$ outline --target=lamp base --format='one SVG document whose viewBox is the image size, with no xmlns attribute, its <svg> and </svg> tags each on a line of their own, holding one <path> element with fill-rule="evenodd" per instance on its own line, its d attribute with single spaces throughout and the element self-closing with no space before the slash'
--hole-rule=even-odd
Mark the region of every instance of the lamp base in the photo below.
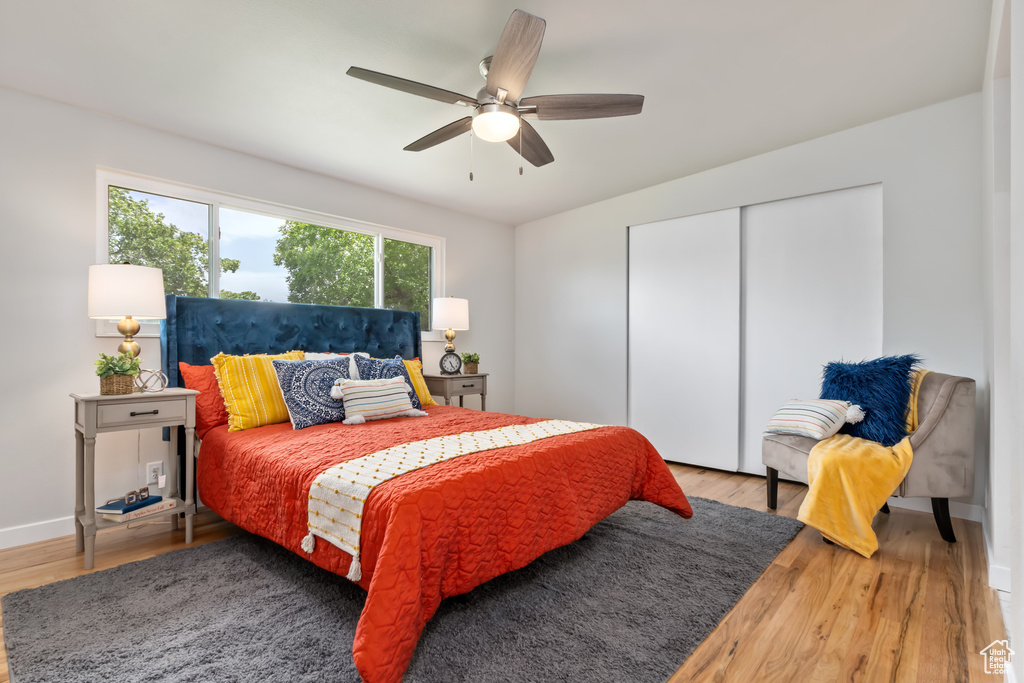
<svg viewBox="0 0 1024 683">
<path fill-rule="evenodd" d="M 117 348 L 119 354 L 122 353 L 131 353 L 134 357 L 138 357 L 141 351 L 140 346 L 130 337 L 126 337 L 124 341 Z"/>
<path fill-rule="evenodd" d="M 131 353 L 134 357 L 138 357 L 141 351 L 140 347 L 134 340 L 134 335 L 138 334 L 141 328 L 140 324 L 130 316 L 127 316 L 117 324 L 117 329 L 120 334 L 124 335 L 124 340 L 118 347 L 118 353 Z"/>
<path fill-rule="evenodd" d="M 453 341 L 456 335 L 454 330 L 452 328 L 448 328 L 445 332 L 445 337 L 447 341 L 445 348 L 445 353 L 453 353 L 455 349 Z"/>
</svg>

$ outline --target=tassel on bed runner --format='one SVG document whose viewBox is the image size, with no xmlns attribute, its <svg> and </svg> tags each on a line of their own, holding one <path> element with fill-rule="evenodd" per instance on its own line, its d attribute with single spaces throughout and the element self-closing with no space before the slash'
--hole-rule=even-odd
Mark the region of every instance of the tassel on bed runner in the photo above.
<svg viewBox="0 0 1024 683">
<path fill-rule="evenodd" d="M 361 580 L 361 566 L 360 553 L 357 551 L 352 557 L 349 570 L 346 576 L 346 578 L 354 582 Z M 315 550 L 316 538 L 312 533 L 309 534 L 303 538 L 300 544 L 302 550 L 308 554 L 310 554 Z"/>
<path fill-rule="evenodd" d="M 360 553 L 356 552 L 352 557 L 349 571 L 345 577 L 353 582 L 357 582 L 361 580 L 361 564 Z"/>
<path fill-rule="evenodd" d="M 310 554 L 314 552 L 316 537 L 311 533 L 303 538 L 300 545 L 302 550 L 307 553 Z"/>
</svg>

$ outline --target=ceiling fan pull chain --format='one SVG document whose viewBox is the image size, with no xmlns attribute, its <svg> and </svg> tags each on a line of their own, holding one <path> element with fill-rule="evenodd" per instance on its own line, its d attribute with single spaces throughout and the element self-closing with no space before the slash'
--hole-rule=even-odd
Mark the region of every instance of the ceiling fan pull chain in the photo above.
<svg viewBox="0 0 1024 683">
<path fill-rule="evenodd" d="M 520 127 L 519 136 L 519 150 L 520 156 L 519 171 L 519 175 L 522 176 L 523 174 L 523 164 L 522 147 L 523 137 L 522 130 Z"/>
<path fill-rule="evenodd" d="M 473 143 L 474 136 L 472 128 L 469 133 L 470 137 L 470 168 L 469 179 L 471 182 L 474 180 L 473 169 L 473 152 L 474 148 Z"/>
</svg>

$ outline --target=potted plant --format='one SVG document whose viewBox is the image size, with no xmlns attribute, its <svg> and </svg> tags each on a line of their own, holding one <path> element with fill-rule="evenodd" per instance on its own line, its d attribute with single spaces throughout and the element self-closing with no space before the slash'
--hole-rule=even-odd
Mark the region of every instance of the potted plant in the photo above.
<svg viewBox="0 0 1024 683">
<path fill-rule="evenodd" d="M 100 358 L 94 362 L 96 369 L 96 373 L 100 378 L 100 395 L 117 395 L 134 393 L 134 380 L 140 371 L 140 360 L 130 352 L 124 352 L 114 357 L 100 352 Z"/>
<path fill-rule="evenodd" d="M 466 375 L 467 374 L 477 374 L 480 357 L 478 353 L 468 352 L 462 352 L 461 357 Z"/>
</svg>

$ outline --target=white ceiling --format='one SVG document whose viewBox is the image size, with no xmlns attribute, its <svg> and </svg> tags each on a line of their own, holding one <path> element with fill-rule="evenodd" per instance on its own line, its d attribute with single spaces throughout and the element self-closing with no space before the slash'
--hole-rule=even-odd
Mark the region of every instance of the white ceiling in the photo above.
<svg viewBox="0 0 1024 683">
<path fill-rule="evenodd" d="M 92 0 L 10 0 L 0 3 L 0 85 L 78 105 L 224 147 L 511 224 L 517 224 L 981 89 L 991 3 L 980 0 L 708 0 L 479 1 L 407 0 L 396 1 Z M 517 7 L 548 20 L 541 54 L 523 96 L 580 92 L 640 93 L 647 97 L 642 115 L 602 120 L 533 122 L 555 155 L 555 163 L 518 175 L 518 158 L 508 144 L 475 142 L 474 182 L 469 183 L 470 143 L 466 135 L 418 154 L 401 150 L 408 142 L 467 114 L 467 110 L 380 87 L 344 75 L 352 64 L 474 96 L 483 83 L 476 64 L 491 53 L 509 15 Z"/>
</svg>

